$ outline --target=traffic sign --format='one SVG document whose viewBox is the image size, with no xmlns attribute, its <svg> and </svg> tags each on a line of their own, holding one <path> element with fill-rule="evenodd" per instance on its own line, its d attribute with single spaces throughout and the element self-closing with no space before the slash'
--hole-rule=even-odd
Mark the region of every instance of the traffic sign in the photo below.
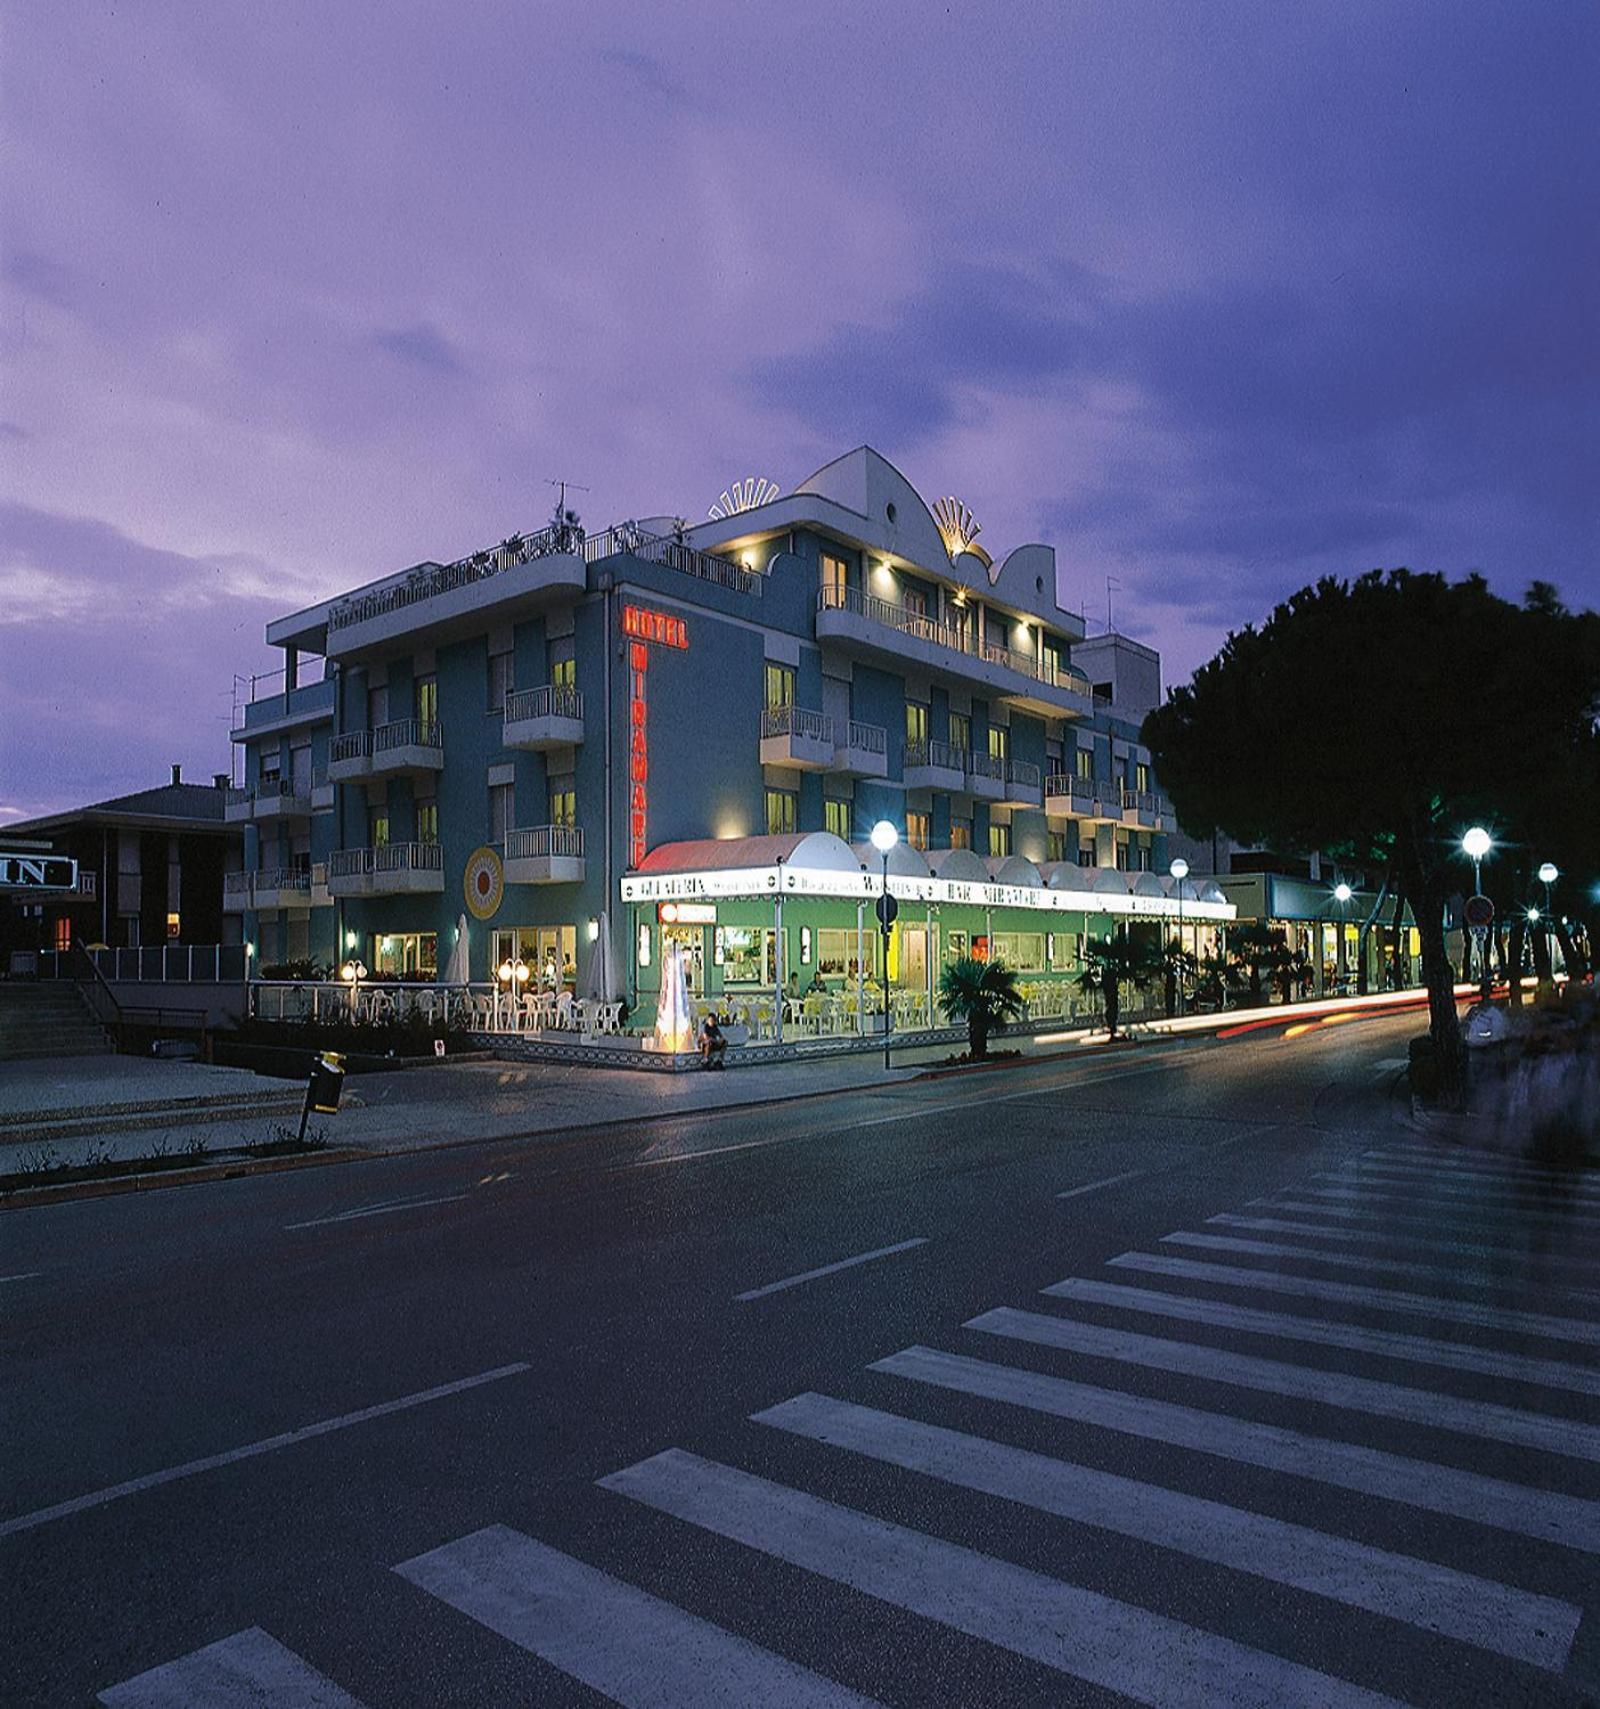
<svg viewBox="0 0 1600 1709">
<path fill-rule="evenodd" d="M 875 914 L 882 928 L 887 931 L 893 924 L 898 914 L 898 900 L 891 893 L 885 892 L 877 898 L 874 906 Z"/>
<path fill-rule="evenodd" d="M 77 887 L 77 861 L 67 857 L 42 854 L 0 853 L 0 888 L 17 888 L 35 890 L 72 890 Z"/>
<path fill-rule="evenodd" d="M 1487 929 L 1494 922 L 1495 910 L 1492 901 L 1480 893 L 1467 899 L 1464 910 L 1465 923 L 1472 929 Z"/>
</svg>

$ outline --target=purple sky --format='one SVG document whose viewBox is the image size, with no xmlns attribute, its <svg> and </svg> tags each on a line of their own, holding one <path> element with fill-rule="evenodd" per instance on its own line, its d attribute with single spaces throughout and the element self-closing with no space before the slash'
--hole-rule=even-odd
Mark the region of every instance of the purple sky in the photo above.
<svg viewBox="0 0 1600 1709">
<path fill-rule="evenodd" d="M 60 3 L 12 8 L 4 40 L 0 316 L 0 820 L 158 781 L 174 759 L 193 777 L 227 768 L 232 673 L 270 669 L 266 617 L 429 556 L 450 558 L 543 519 L 552 475 L 580 482 L 585 522 L 706 507 L 732 478 L 766 474 L 785 486 L 867 439 L 931 498 L 952 491 L 973 507 L 995 552 L 1035 537 L 1057 546 L 1063 599 L 1103 625 L 1107 576 L 1118 577 L 1117 626 L 1160 646 L 1179 681 L 1237 625 L 1314 575 L 1402 563 L 1457 574 L 1476 567 L 1512 596 L 1540 575 L 1583 604 L 1600 604 L 1600 323 L 1597 319 L 1600 13 L 1582 4 L 1049 4 L 1036 6 L 404 4 L 282 0 L 251 6 Z"/>
</svg>

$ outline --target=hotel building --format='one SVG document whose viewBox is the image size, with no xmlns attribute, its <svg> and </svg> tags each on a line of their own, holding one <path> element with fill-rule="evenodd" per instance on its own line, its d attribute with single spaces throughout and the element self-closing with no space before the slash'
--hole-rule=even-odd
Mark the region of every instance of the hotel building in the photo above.
<svg viewBox="0 0 1600 1709">
<path fill-rule="evenodd" d="M 310 957 L 328 965 L 359 956 L 374 977 L 438 978 L 465 932 L 469 978 L 485 982 L 508 957 L 579 981 L 605 938 L 638 1018 L 652 1014 L 666 948 L 682 949 L 692 987 L 712 996 L 858 985 L 885 972 L 873 908 L 884 874 L 868 832 L 884 818 L 901 834 L 887 871 L 900 911 L 888 949 L 890 984 L 929 993 L 942 961 L 965 952 L 1001 957 L 1038 985 L 1069 978 L 1085 939 L 1127 920 L 1152 933 L 1181 916 L 1192 944 L 1234 913 L 1216 888 L 1164 877 L 1170 817 L 1137 732 L 1161 693 L 1159 656 L 1118 634 L 1086 638 L 1082 618 L 1058 604 L 1055 551 L 1029 543 L 991 559 L 969 512 L 951 499 L 930 507 L 883 456 L 863 446 L 786 492 L 752 481 L 728 493 L 696 527 L 662 516 L 587 534 L 564 521 L 449 563 L 428 562 L 271 622 L 266 637 L 285 654 L 282 692 L 250 702 L 236 731 L 245 779 L 225 809 L 245 829 L 246 861 L 226 895 L 262 968 Z"/>
</svg>

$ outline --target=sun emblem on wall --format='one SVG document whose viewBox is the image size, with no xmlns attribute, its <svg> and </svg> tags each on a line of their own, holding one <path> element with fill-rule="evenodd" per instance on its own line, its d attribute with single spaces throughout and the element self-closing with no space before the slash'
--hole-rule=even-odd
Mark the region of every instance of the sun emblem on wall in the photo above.
<svg viewBox="0 0 1600 1709">
<path fill-rule="evenodd" d="M 779 496 L 779 486 L 763 477 L 749 477 L 742 481 L 734 483 L 720 494 L 719 499 L 709 507 L 708 518 L 715 520 L 722 520 L 763 505 Z"/>
<path fill-rule="evenodd" d="M 946 548 L 952 558 L 963 552 L 982 552 L 975 544 L 981 529 L 970 508 L 953 496 L 939 498 L 932 508 L 932 513 Z"/>
</svg>

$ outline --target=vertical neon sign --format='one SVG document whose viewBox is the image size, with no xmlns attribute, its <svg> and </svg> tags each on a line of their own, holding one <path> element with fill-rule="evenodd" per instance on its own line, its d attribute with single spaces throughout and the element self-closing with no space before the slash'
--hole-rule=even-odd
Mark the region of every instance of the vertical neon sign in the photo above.
<svg viewBox="0 0 1600 1709">
<path fill-rule="evenodd" d="M 647 682 L 650 642 L 682 650 L 689 649 L 684 619 L 630 605 L 622 610 L 622 630 L 629 639 L 629 785 L 628 808 L 629 865 L 636 869 L 642 865 L 648 850 L 648 791 Z"/>
</svg>

